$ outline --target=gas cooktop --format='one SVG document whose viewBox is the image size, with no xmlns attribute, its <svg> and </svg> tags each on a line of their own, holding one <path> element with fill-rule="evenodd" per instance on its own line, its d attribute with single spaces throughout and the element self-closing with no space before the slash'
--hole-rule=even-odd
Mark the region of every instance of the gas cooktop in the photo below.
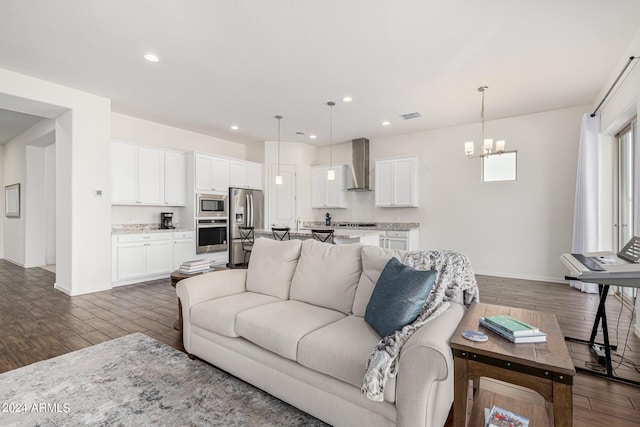
<svg viewBox="0 0 640 427">
<path fill-rule="evenodd" d="M 336 226 L 340 227 L 351 228 L 370 227 L 375 227 L 377 223 L 341 223 Z"/>
</svg>

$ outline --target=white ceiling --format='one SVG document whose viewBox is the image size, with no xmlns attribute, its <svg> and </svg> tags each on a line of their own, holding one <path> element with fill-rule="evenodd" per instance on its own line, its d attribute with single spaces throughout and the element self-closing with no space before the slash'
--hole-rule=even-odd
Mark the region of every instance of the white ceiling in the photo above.
<svg viewBox="0 0 640 427">
<path fill-rule="evenodd" d="M 315 144 L 328 144 L 329 111 L 326 102 L 334 99 L 334 143 L 358 137 L 374 138 L 479 121 L 480 96 L 476 88 L 486 84 L 486 120 L 593 103 L 639 29 L 640 0 L 347 0 L 235 0 L 59 0 L 47 2 L 32 0 L 1 0 L 0 5 L 0 67 L 108 97 L 114 111 L 244 143 L 277 139 L 275 114 L 282 114 L 282 139 L 310 142 L 308 134 L 318 134 Z M 424 117 L 404 122 L 398 115 L 418 111 Z M 142 58 L 147 51 L 159 55 L 160 63 L 149 63 Z M 355 99 L 349 104 L 339 101 L 347 94 Z M 380 126 L 383 119 L 392 122 L 386 127 Z M 296 130 L 307 134 L 303 138 L 295 135 Z M 228 130 L 231 125 L 240 126 L 238 131 Z"/>
<path fill-rule="evenodd" d="M 33 126 L 44 118 L 31 115 L 0 109 L 0 145 L 3 145 L 15 137 Z"/>
</svg>

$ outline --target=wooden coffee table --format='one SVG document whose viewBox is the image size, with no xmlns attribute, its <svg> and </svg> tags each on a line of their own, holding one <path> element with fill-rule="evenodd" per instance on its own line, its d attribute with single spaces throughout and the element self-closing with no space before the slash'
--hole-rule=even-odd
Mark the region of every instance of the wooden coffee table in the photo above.
<svg viewBox="0 0 640 427">
<path fill-rule="evenodd" d="M 467 392 L 470 379 L 474 381 L 474 390 L 480 377 L 488 377 L 527 388 L 538 393 L 550 404 L 555 427 L 571 426 L 573 417 L 572 388 L 575 370 L 555 315 L 548 313 L 480 303 L 474 303 L 466 313 L 451 340 L 451 346 L 454 357 L 454 403 L 453 408 L 454 426 L 463 427 L 466 423 Z M 479 325 L 478 321 L 479 317 L 506 314 L 534 325 L 547 334 L 547 343 L 514 344 Z M 462 338 L 461 333 L 465 330 L 478 330 L 486 333 L 490 337 L 487 342 L 475 342 Z M 513 408 L 505 407 L 526 417 L 536 419 L 538 412 L 527 405 L 520 404 Z M 475 392 L 474 403 L 487 404 L 486 393 Z M 532 419 L 532 425 L 550 425 L 550 419 L 538 424 Z M 473 414 L 483 413 L 474 408 Z M 478 422 L 472 418 L 470 425 Z"/>
</svg>

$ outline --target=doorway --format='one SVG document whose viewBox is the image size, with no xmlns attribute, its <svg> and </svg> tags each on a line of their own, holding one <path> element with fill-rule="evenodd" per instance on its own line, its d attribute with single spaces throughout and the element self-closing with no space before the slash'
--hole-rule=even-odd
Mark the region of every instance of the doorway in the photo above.
<svg viewBox="0 0 640 427">
<path fill-rule="evenodd" d="M 295 230 L 297 225 L 296 208 L 296 165 L 280 165 L 272 164 L 269 179 L 269 203 L 270 207 L 269 212 L 269 226 L 288 227 Z M 278 185 L 275 184 L 275 178 L 278 174 L 278 168 L 282 177 L 282 184 Z"/>
</svg>

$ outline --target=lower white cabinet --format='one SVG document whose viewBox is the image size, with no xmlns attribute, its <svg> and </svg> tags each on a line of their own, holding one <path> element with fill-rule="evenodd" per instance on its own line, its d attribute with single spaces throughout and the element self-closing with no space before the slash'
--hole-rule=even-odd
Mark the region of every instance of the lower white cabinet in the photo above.
<svg viewBox="0 0 640 427">
<path fill-rule="evenodd" d="M 112 281 L 118 285 L 122 285 L 154 279 L 166 276 L 174 270 L 173 232 L 160 232 L 158 233 L 123 234 L 113 237 L 113 256 Z"/>
<path fill-rule="evenodd" d="M 406 231 L 386 231 L 384 235 L 380 236 L 380 247 L 385 248 L 404 250 L 417 250 L 419 243 L 419 231 L 416 229 Z"/>
<path fill-rule="evenodd" d="M 184 232 L 173 232 L 173 266 L 172 270 L 177 270 L 183 262 L 194 259 L 196 258 L 195 243 L 195 232 L 191 231 Z"/>
</svg>

